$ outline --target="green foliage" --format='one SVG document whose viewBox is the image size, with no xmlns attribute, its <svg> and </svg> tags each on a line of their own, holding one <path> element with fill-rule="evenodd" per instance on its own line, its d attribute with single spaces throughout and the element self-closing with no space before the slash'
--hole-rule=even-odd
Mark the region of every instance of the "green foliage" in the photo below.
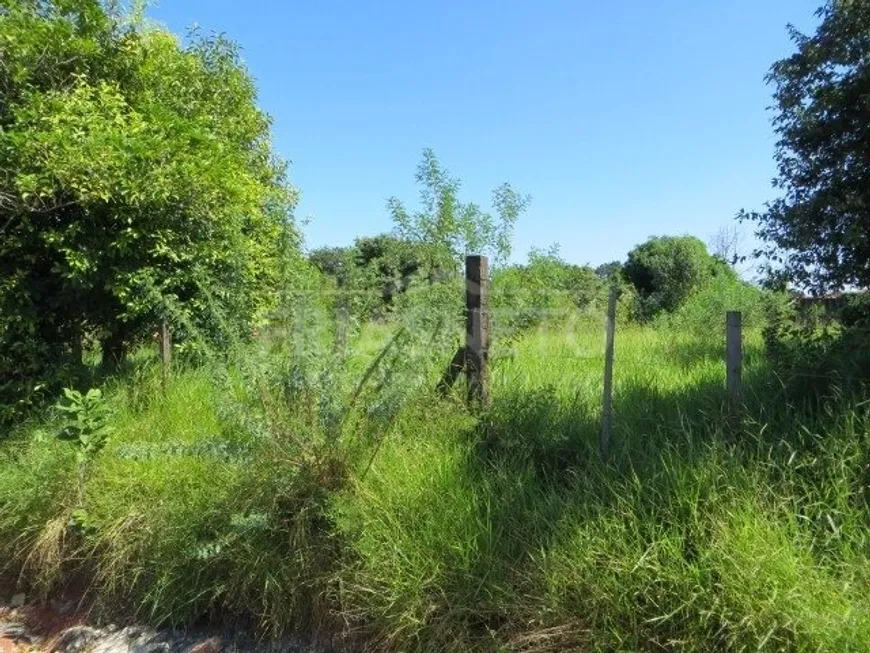
<svg viewBox="0 0 870 653">
<path fill-rule="evenodd" d="M 515 333 L 548 321 L 558 321 L 602 302 L 606 291 L 606 284 L 591 268 L 567 263 L 559 257 L 557 247 L 547 251 L 531 250 L 527 264 L 519 264 L 497 267 L 491 275 L 491 304 L 493 312 L 493 326 L 497 338 Z"/>
<path fill-rule="evenodd" d="M 237 47 L 226 39 L 193 34 L 184 48 L 175 36 L 92 0 L 35 2 L 15 0 L 0 15 L 0 280 L 0 356 L 24 372 L 0 402 L 7 404 L 50 373 L 49 364 L 81 364 L 80 341 L 86 333 L 101 342 L 107 365 L 123 359 L 125 350 L 166 316 L 166 302 L 172 303 L 205 334 L 215 334 L 229 327 L 244 334 L 272 308 L 285 259 L 299 249 L 290 213 L 297 193 L 285 180 L 285 166 L 271 151 L 270 119 L 256 107 L 256 88 L 240 61 Z M 222 323 L 209 310 L 215 303 L 223 307 Z"/>
<path fill-rule="evenodd" d="M 623 263 L 619 261 L 613 261 L 605 264 L 602 264 L 595 268 L 595 274 L 600 278 L 604 280 L 609 280 L 621 277 L 622 273 Z"/>
<path fill-rule="evenodd" d="M 335 282 L 338 304 L 351 315 L 362 320 L 383 316 L 393 308 L 394 300 L 409 287 L 415 276 L 422 271 L 426 257 L 421 246 L 387 234 L 377 236 L 357 238 L 352 247 L 321 248 L 310 253 L 309 262 Z M 436 275 L 430 272 L 429 278 L 435 281 Z"/>
<path fill-rule="evenodd" d="M 611 464 L 600 464 L 594 451 L 599 424 L 596 411 L 600 397 L 601 339 L 586 333 L 539 333 L 520 341 L 517 357 L 498 366 L 494 405 L 478 427 L 432 408 L 425 416 L 410 417 L 396 437 L 387 441 L 368 475 L 336 501 L 338 526 L 352 541 L 352 556 L 342 571 L 341 603 L 352 623 L 379 650 L 451 651 L 546 650 L 663 650 L 680 641 L 680 650 L 860 650 L 870 643 L 870 615 L 861 597 L 867 585 L 866 498 L 860 479 L 866 454 L 857 436 L 869 419 L 859 396 L 839 404 L 829 419 L 791 411 L 774 401 L 778 381 L 767 375 L 759 338 L 747 338 L 747 409 L 754 419 L 736 446 L 726 444 L 722 426 L 721 339 L 705 334 L 631 327 L 620 330 L 616 393 L 618 445 Z"/>
<path fill-rule="evenodd" d="M 380 295 L 384 306 L 389 308 L 398 295 L 406 291 L 414 276 L 420 272 L 427 272 L 432 279 L 438 270 L 433 269 L 425 270 L 425 247 L 393 236 L 384 234 L 379 236 L 358 238 L 355 243 L 355 252 L 358 266 L 365 270 L 370 270 L 380 286 Z"/>
<path fill-rule="evenodd" d="M 663 327 L 706 333 L 721 331 L 724 327 L 725 316 L 728 311 L 741 311 L 744 326 L 748 328 L 764 328 L 774 316 L 788 304 L 788 296 L 763 290 L 751 284 L 729 275 L 718 275 L 697 290 L 674 312 L 658 315 L 657 322 Z"/>
<path fill-rule="evenodd" d="M 849 391 L 863 392 L 870 381 L 870 352 L 866 327 L 813 319 L 805 310 L 799 310 L 793 305 L 786 304 L 778 308 L 764 331 L 767 354 L 779 370 L 783 385 L 797 404 L 818 406 L 819 398 L 835 391 Z"/>
<path fill-rule="evenodd" d="M 169 36 L 112 12 L 99 2 L 10 0 L 0 12 L 0 176 L 1 244 L 0 366 L 17 374 L 0 392 L 48 392 L 35 381 L 50 360 L 72 367 L 87 337 L 124 349 L 155 317 L 173 317 L 185 347 L 203 354 L 178 360 L 167 383 L 147 351 L 122 376 L 84 394 L 67 387 L 57 412 L 18 426 L 0 445 L 0 571 L 47 593 L 74 579 L 113 613 L 127 609 L 154 623 L 190 624 L 209 618 L 255 624 L 266 634 L 316 634 L 382 651 L 823 651 L 870 650 L 870 548 L 867 541 L 870 413 L 862 385 L 816 383 L 821 353 L 862 361 L 840 332 L 812 328 L 814 346 L 792 361 L 782 327 L 800 324 L 787 300 L 744 283 L 695 238 L 657 238 L 634 249 L 624 270 L 612 263 L 595 271 L 563 262 L 556 251 L 532 252 L 525 266 L 494 265 L 491 285 L 498 347 L 511 335 L 514 355 L 493 361 L 491 407 L 473 413 L 431 391 L 462 335 L 461 257 L 472 249 L 506 257 L 510 229 L 528 201 L 506 186 L 495 191 L 495 217 L 457 199 L 459 187 L 428 150 L 418 171 L 423 209 L 413 214 L 391 199 L 398 235 L 358 240 L 352 248 L 314 251 L 308 264 L 293 255 L 299 244 L 287 215 L 293 199 L 268 146 L 268 121 L 253 106 L 253 88 L 229 43 L 197 38 L 184 50 Z M 656 318 L 643 326 L 620 319 L 615 379 L 613 448 L 607 462 L 597 456 L 604 343 L 600 321 L 561 319 L 586 313 L 600 317 L 608 289 L 622 281 L 620 312 Z M 738 439 L 726 435 L 721 319 L 733 308 L 745 317 L 744 428 Z M 812 375 L 813 402 L 799 401 L 785 375 Z M 255 340 L 219 336 L 245 331 L 267 315 Z M 389 304 L 390 321 L 362 322 Z M 766 342 L 754 327 L 771 320 Z M 867 307 L 855 306 L 856 326 Z"/>
<path fill-rule="evenodd" d="M 870 167 L 870 154 L 864 144 L 870 139 L 870 105 L 865 101 L 870 89 L 870 41 L 866 38 L 870 25 L 870 5 L 859 0 L 839 0 L 826 2 L 818 12 L 821 22 L 814 35 L 804 35 L 794 28 L 789 29 L 797 51 L 774 64 L 766 80 L 774 86 L 775 116 L 774 125 L 779 138 L 776 153 L 778 176 L 775 185 L 783 194 L 760 212 L 742 212 L 742 217 L 758 224 L 757 235 L 767 244 L 757 253 L 770 258 L 772 275 L 815 290 L 836 289 L 851 285 L 863 288 L 870 286 L 870 211 L 870 190 L 866 181 Z"/>
<path fill-rule="evenodd" d="M 343 247 L 323 247 L 309 252 L 308 259 L 309 263 L 319 270 L 323 274 L 335 279 L 338 285 L 347 285 L 351 267 L 355 264 L 353 248 Z"/>
<path fill-rule="evenodd" d="M 638 292 L 640 317 L 646 320 L 662 312 L 672 312 L 678 308 L 697 290 L 719 275 L 735 280 L 736 274 L 725 262 L 710 255 L 704 243 L 692 236 L 673 237 L 653 237 L 631 251 L 623 268 L 623 276 Z"/>
<path fill-rule="evenodd" d="M 472 203 L 462 203 L 459 199 L 460 181 L 452 177 L 440 164 L 431 150 L 426 150 L 415 176 L 420 186 L 421 210 L 412 213 L 396 198 L 389 199 L 388 208 L 395 225 L 394 233 L 358 238 L 352 247 L 320 248 L 309 255 L 310 263 L 335 281 L 340 305 L 356 318 L 363 320 L 383 316 L 395 310 L 395 302 L 416 282 L 422 280 L 433 285 L 447 284 L 452 287 L 460 273 L 466 253 L 483 253 L 493 256 L 495 266 L 510 255 L 511 235 L 515 222 L 528 206 L 530 198 L 519 194 L 506 183 L 493 191 L 494 216 Z M 579 271 L 571 283 L 578 301 L 583 301 L 591 281 Z"/>
<path fill-rule="evenodd" d="M 389 284 L 388 280 L 379 278 L 377 266 L 362 266 L 358 251 L 355 246 L 346 247 L 324 248 L 312 251 L 308 257 L 309 264 L 321 274 L 319 286 L 323 301 L 330 303 L 334 311 L 344 319 L 362 322 L 384 313 L 382 290 Z"/>
<path fill-rule="evenodd" d="M 93 459 L 106 445 L 111 429 L 108 424 L 110 416 L 109 408 L 103 397 L 101 389 L 92 388 L 85 394 L 65 387 L 64 392 L 66 403 L 58 403 L 55 408 L 66 416 L 62 427 L 58 434 L 58 440 L 73 442 L 77 446 L 79 459 L 84 461 Z"/>
<path fill-rule="evenodd" d="M 870 615 L 863 599 L 869 586 L 866 477 L 868 412 L 860 397 L 831 398 L 828 412 L 803 413 L 780 401 L 781 385 L 763 359 L 761 339 L 748 334 L 746 345 L 747 430 L 737 443 L 727 444 L 722 431 L 721 337 L 664 325 L 620 328 L 613 460 L 605 465 L 594 455 L 601 395 L 601 330 L 538 331 L 517 341 L 516 357 L 498 363 L 493 377 L 494 405 L 479 419 L 429 394 L 447 342 L 424 335 L 442 286 L 420 281 L 399 298 L 401 325 L 376 325 L 353 335 L 347 352 L 334 351 L 325 307 L 300 308 L 305 296 L 297 289 L 296 310 L 230 364 L 179 370 L 162 395 L 156 366 L 108 387 L 104 399 L 113 437 L 80 477 L 73 449 L 39 435 L 55 423 L 35 424 L 0 447 L 0 556 L 6 569 L 49 589 L 78 572 L 90 581 L 90 595 L 116 609 L 129 605 L 150 621 L 192 622 L 205 616 L 252 619 L 266 632 L 345 633 L 379 650 L 456 651 L 619 649 L 656 652 L 679 640 L 684 650 L 862 650 L 870 644 Z M 101 402 L 72 394 L 69 405 Z"/>
<path fill-rule="evenodd" d="M 423 246 L 426 253 L 426 266 L 430 269 L 450 269 L 457 265 L 466 254 L 488 254 L 497 262 L 505 260 L 510 254 L 513 227 L 530 202 L 530 197 L 522 195 L 506 183 L 493 190 L 492 201 L 495 215 L 483 211 L 477 204 L 461 202 L 458 197 L 461 183 L 457 178 L 453 178 L 437 159 L 433 151 L 425 149 L 415 177 L 420 187 L 420 210 L 411 213 L 402 201 L 394 197 L 388 201 L 388 209 L 396 226 L 396 233 L 403 240 Z"/>
<path fill-rule="evenodd" d="M 859 293 L 845 296 L 844 300 L 837 316 L 843 325 L 848 328 L 860 328 L 865 329 L 870 327 L 870 296 L 865 293 Z"/>
</svg>

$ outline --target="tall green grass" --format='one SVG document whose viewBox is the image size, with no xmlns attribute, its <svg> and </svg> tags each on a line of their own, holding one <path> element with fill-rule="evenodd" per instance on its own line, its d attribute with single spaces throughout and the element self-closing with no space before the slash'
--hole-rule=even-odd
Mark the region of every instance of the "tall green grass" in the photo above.
<svg viewBox="0 0 870 653">
<path fill-rule="evenodd" d="M 439 418 L 390 440 L 369 474 L 337 499 L 341 530 L 354 536 L 342 602 L 365 637 L 381 649 L 562 651 L 751 650 L 865 650 L 870 644 L 870 612 L 862 598 L 867 589 L 866 508 L 862 481 L 867 410 L 842 403 L 830 414 L 810 419 L 780 397 L 777 408 L 768 404 L 778 383 L 765 367 L 758 333 L 747 334 L 748 417 L 746 430 L 736 438 L 724 431 L 721 345 L 717 338 L 636 328 L 622 329 L 617 337 L 615 449 L 611 460 L 602 463 L 595 450 L 601 387 L 601 332 L 531 334 L 495 369 L 492 410 L 465 428 L 440 429 Z"/>
<path fill-rule="evenodd" d="M 306 348 L 286 344 L 301 334 L 275 333 L 224 362 L 177 370 L 164 392 L 158 368 L 144 364 L 136 375 L 105 388 L 112 413 L 110 445 L 83 468 L 68 443 L 58 441 L 56 415 L 22 427 L 0 446 L 0 568 L 45 592 L 74 579 L 84 580 L 107 611 L 121 606 L 154 621 L 185 623 L 210 618 L 234 618 L 273 634 L 292 630 L 331 635 L 348 647 L 403 651 L 870 651 L 867 483 L 870 479 L 870 415 L 860 396 L 838 395 L 808 407 L 794 404 L 765 358 L 759 332 L 747 332 L 746 417 L 740 433 L 725 431 L 721 329 L 621 326 L 617 334 L 613 448 L 607 461 L 597 455 L 604 348 L 601 319 L 584 316 L 495 346 L 491 408 L 470 414 L 456 396 L 438 397 L 431 391 L 458 335 L 421 313 L 400 325 L 368 328 L 353 334 L 345 353 L 303 331 Z"/>
</svg>

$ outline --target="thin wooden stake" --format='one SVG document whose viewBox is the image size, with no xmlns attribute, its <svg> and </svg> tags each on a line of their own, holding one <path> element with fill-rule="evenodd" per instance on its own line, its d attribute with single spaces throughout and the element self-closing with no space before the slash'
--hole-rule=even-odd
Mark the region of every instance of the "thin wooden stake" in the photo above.
<svg viewBox="0 0 870 653">
<path fill-rule="evenodd" d="M 617 299 L 618 301 L 618 290 L 612 287 L 609 300 L 607 318 L 603 401 L 602 420 L 602 425 L 599 442 L 599 451 L 602 458 L 606 458 L 609 454 L 612 426 L 612 401 L 613 379 L 614 351 Z"/>
<path fill-rule="evenodd" d="M 742 417 L 742 314 L 738 311 L 728 311 L 726 319 L 726 384 L 728 396 L 728 417 L 730 421 L 732 430 L 740 430 Z"/>
<path fill-rule="evenodd" d="M 488 260 L 485 256 L 469 255 L 466 259 L 466 370 L 468 382 L 468 402 L 483 406 L 489 403 L 489 372 L 488 368 L 490 341 L 489 286 Z"/>
</svg>

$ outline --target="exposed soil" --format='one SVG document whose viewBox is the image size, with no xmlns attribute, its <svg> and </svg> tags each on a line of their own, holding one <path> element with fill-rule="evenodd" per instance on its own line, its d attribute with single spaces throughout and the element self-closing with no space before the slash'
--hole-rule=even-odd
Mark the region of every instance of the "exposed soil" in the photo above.
<svg viewBox="0 0 870 653">
<path fill-rule="evenodd" d="M 263 642 L 241 632 L 222 631 L 218 628 L 189 630 L 157 630 L 137 625 L 94 624 L 91 608 L 81 593 L 70 590 L 47 601 L 31 600 L 26 595 L 0 579 L 0 653 L 229 653 L 245 651 L 256 653 L 327 653 L 327 648 L 303 643 L 292 638 Z"/>
</svg>

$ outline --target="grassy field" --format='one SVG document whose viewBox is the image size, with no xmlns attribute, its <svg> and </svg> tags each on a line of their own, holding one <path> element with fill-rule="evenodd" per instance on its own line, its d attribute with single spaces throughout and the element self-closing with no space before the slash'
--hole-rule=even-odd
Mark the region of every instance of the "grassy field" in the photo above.
<svg viewBox="0 0 870 653">
<path fill-rule="evenodd" d="M 576 324 L 534 331 L 496 346 L 491 409 L 471 415 L 457 397 L 437 398 L 430 390 L 452 351 L 399 337 L 377 368 L 370 364 L 392 335 L 389 327 L 370 328 L 350 344 L 350 353 L 285 355 L 280 338 L 266 339 L 230 364 L 178 369 L 163 393 L 159 371 L 143 353 L 125 379 L 105 389 L 111 430 L 106 449 L 86 461 L 55 435 L 62 426 L 57 415 L 27 424 L 0 444 L 0 557 L 6 571 L 45 593 L 66 582 L 86 582 L 103 610 L 134 609 L 146 619 L 181 623 L 212 618 L 235 618 L 271 634 L 295 630 L 334 635 L 345 644 L 396 651 L 870 651 L 867 484 L 870 479 L 870 416 L 867 405 L 843 392 L 807 410 L 765 360 L 759 333 L 747 332 L 745 424 L 737 435 L 723 429 L 724 379 L 721 330 L 690 331 L 625 325 L 617 334 L 613 449 L 607 462 L 597 456 L 603 361 L 602 325 L 580 320 Z"/>
</svg>

